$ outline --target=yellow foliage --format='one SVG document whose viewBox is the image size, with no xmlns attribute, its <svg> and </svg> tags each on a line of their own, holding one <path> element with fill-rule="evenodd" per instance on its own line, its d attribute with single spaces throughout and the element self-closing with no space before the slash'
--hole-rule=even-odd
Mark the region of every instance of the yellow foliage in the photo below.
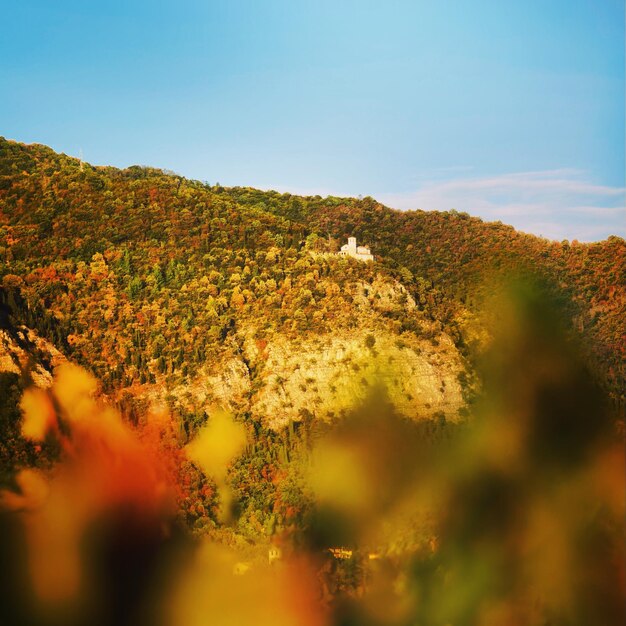
<svg viewBox="0 0 626 626">
<path fill-rule="evenodd" d="M 309 482 L 317 498 L 320 502 L 341 510 L 352 512 L 358 512 L 366 509 L 369 505 L 371 497 L 370 480 L 366 473 L 363 459 L 359 451 L 351 447 L 331 442 L 327 442 L 316 450 L 311 472 L 309 476 Z"/>
<path fill-rule="evenodd" d="M 97 390 L 97 380 L 85 370 L 78 366 L 70 363 L 62 363 L 55 372 L 55 381 L 53 387 L 53 392 L 61 407 L 66 413 L 68 418 L 72 421 L 84 419 L 92 415 L 93 405 L 92 394 Z"/>
<path fill-rule="evenodd" d="M 32 510 L 41 506 L 46 499 L 49 491 L 46 479 L 40 472 L 32 469 L 24 469 L 17 474 L 16 481 L 21 493 L 4 490 L 0 491 L 0 506 L 9 510 L 15 511 Z"/>
<path fill-rule="evenodd" d="M 25 391 L 20 403 L 20 407 L 23 413 L 24 417 L 21 429 L 22 434 L 25 438 L 37 441 L 43 441 L 51 427 L 55 424 L 55 411 L 47 391 L 37 388 L 32 388 Z"/>
<path fill-rule="evenodd" d="M 56 477 L 51 480 L 36 470 L 22 470 L 16 478 L 21 494 L 8 491 L 0 492 L 0 504 L 6 508 L 21 513 L 28 545 L 27 558 L 33 586 L 37 597 L 44 602 L 66 602 L 74 597 L 79 588 L 80 578 L 79 543 L 81 538 L 80 529 L 84 521 L 84 506 L 76 494 L 75 485 L 61 478 Z"/>
<path fill-rule="evenodd" d="M 292 562 L 274 566 L 258 563 L 245 572 L 238 569 L 240 555 L 206 541 L 196 555 L 195 562 L 185 572 L 171 600 L 169 621 L 171 625 L 202 626 L 208 623 L 218 626 L 322 626 L 327 623 L 327 618 L 316 597 L 316 584 L 309 566 L 304 562 Z"/>
<path fill-rule="evenodd" d="M 170 502 L 170 493 L 161 469 L 162 458 L 152 448 L 142 445 L 139 437 L 122 419 L 118 411 L 95 401 L 92 396 L 96 388 L 96 379 L 75 365 L 65 364 L 58 368 L 52 390 L 59 404 L 58 418 L 65 428 L 56 428 L 57 415 L 48 392 L 36 388 L 25 391 L 20 405 L 24 414 L 22 433 L 30 439 L 42 440 L 52 428 L 61 446 L 61 457 L 54 470 L 45 473 L 31 469 L 21 470 L 15 478 L 19 491 L 0 491 L 0 507 L 17 513 L 22 520 L 26 542 L 26 556 L 33 590 L 36 598 L 46 606 L 65 607 L 69 610 L 79 602 L 78 592 L 91 582 L 90 577 L 94 564 L 83 560 L 85 533 L 96 520 L 103 519 L 121 509 L 133 512 L 138 518 L 158 520 Z"/>
<path fill-rule="evenodd" d="M 202 428 L 196 437 L 186 448 L 187 457 L 197 465 L 207 475 L 221 481 L 225 478 L 228 466 L 232 460 L 242 452 L 246 443 L 246 434 L 244 426 L 234 421 L 230 415 L 224 412 L 217 412 L 210 419 L 207 425 Z"/>
</svg>

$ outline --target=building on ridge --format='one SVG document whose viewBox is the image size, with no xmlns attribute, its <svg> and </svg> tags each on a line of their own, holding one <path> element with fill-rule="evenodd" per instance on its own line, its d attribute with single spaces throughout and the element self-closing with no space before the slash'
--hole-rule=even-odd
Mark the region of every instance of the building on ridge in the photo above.
<svg viewBox="0 0 626 626">
<path fill-rule="evenodd" d="M 343 245 L 339 253 L 338 254 L 342 256 L 349 256 L 358 260 L 365 261 L 373 261 L 374 259 L 369 247 L 365 246 L 357 246 L 357 242 L 356 237 L 348 237 L 348 243 Z"/>
</svg>

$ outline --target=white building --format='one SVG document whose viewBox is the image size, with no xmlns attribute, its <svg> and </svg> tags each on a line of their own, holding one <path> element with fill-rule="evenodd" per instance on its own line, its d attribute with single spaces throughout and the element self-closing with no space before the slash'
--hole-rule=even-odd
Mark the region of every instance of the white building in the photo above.
<svg viewBox="0 0 626 626">
<path fill-rule="evenodd" d="M 356 237 L 348 237 L 348 243 L 342 246 L 339 255 L 344 256 L 348 256 L 363 261 L 373 261 L 374 259 L 368 246 L 357 246 L 357 242 Z"/>
</svg>

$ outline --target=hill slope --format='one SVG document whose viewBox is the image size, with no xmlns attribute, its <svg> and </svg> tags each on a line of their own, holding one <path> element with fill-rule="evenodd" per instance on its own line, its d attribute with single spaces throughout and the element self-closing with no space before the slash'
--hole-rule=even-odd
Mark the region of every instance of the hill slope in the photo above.
<svg viewBox="0 0 626 626">
<path fill-rule="evenodd" d="M 24 146 L 2 140 L 0 154 L 1 271 L 4 289 L 17 321 L 43 334 L 69 357 L 93 370 L 104 384 L 104 391 L 124 403 L 137 399 L 169 403 L 183 415 L 201 420 L 207 406 L 217 403 L 275 428 L 308 415 L 330 420 L 364 395 L 369 387 L 382 379 L 396 405 L 409 417 L 431 417 L 442 412 L 455 420 L 471 387 L 459 384 L 470 379 L 458 325 L 449 312 L 457 308 L 435 286 L 423 284 L 414 296 L 400 281 L 402 275 L 386 263 L 364 264 L 317 252 L 310 229 L 290 218 L 233 198 L 229 192 L 146 168 L 95 168 L 40 146 Z"/>
<path fill-rule="evenodd" d="M 93 370 L 113 397 L 164 401 L 201 420 L 206 404 L 217 403 L 276 427 L 310 413 L 329 419 L 376 380 L 382 378 L 395 404 L 407 415 L 430 417 L 442 412 L 454 420 L 473 389 L 471 360 L 485 342 L 484 300 L 514 273 L 527 272 L 540 279 L 567 312 L 572 329 L 581 336 L 600 379 L 618 401 L 624 387 L 625 244 L 619 237 L 589 245 L 552 242 L 454 212 L 401 212 L 384 207 L 371 199 L 307 198 L 241 188 L 212 187 L 152 168 L 94 167 L 41 146 L 0 140 L 0 271 L 5 291 L 24 303 L 15 312 L 19 320 L 49 339 L 69 357 Z M 349 233 L 372 247 L 377 262 L 367 265 L 333 255 Z"/>
<path fill-rule="evenodd" d="M 266 545 L 274 535 L 298 533 L 309 528 L 312 503 L 303 475 L 311 449 L 332 424 L 356 423 L 340 419 L 372 391 L 384 387 L 392 405 L 376 415 L 385 433 L 387 418 L 408 417 L 419 441 L 446 445 L 466 429 L 465 415 L 481 415 L 471 404 L 481 387 L 476 367 L 498 326 L 504 365 L 493 366 L 500 428 L 489 435 L 487 446 L 495 451 L 515 430 L 511 420 L 535 419 L 539 433 L 549 432 L 539 459 L 549 465 L 574 441 L 591 441 L 586 434 L 604 425 L 604 411 L 568 372 L 572 369 L 585 380 L 553 325 L 530 324 L 530 331 L 511 325 L 509 347 L 505 311 L 488 304 L 515 275 L 529 275 L 542 284 L 545 298 L 558 302 L 570 343 L 582 343 L 587 366 L 619 405 L 624 402 L 625 380 L 626 246 L 618 237 L 590 245 L 551 242 L 458 213 L 396 212 L 369 199 L 305 198 L 250 189 L 212 187 L 152 168 L 93 167 L 39 145 L 27 146 L 0 139 L 0 368 L 0 395 L 0 483 L 11 484 L 16 466 L 45 465 L 59 453 L 49 441 L 39 447 L 21 437 L 19 399 L 31 376 L 46 385 L 55 362 L 67 359 L 90 369 L 101 382 L 100 393 L 119 405 L 127 419 L 141 427 L 165 405 L 171 410 L 176 456 L 217 406 L 229 409 L 248 432 L 248 446 L 230 468 L 228 478 L 238 510 L 232 525 L 222 523 L 215 483 L 185 460 L 179 468 L 183 488 L 178 513 L 190 527 L 229 543 Z M 398 444 L 384 446 L 366 422 L 357 422 L 366 443 L 366 464 L 371 472 L 393 467 L 380 494 L 394 492 L 406 467 L 419 458 L 412 447 L 396 459 Z M 363 263 L 335 254 L 347 235 L 353 235 L 373 249 L 375 263 Z M 411 545 L 427 536 L 412 530 L 401 539 Z M 555 344 L 539 334 L 546 328 L 560 338 Z M 321 548 L 341 545 L 327 536 Z M 546 363 L 555 376 L 543 376 Z M 387 406 L 378 393 L 375 406 Z M 477 510 L 488 511 L 477 499 Z"/>
</svg>

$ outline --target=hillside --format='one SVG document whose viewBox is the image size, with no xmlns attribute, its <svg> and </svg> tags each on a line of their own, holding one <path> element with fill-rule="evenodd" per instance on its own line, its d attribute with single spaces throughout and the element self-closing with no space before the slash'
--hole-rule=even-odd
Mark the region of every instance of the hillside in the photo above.
<svg viewBox="0 0 626 626">
<path fill-rule="evenodd" d="M 384 207 L 371 199 L 307 198 L 241 188 L 209 186 L 152 168 L 132 167 L 125 170 L 92 166 L 39 145 L 27 146 L 4 140 L 0 144 L 0 257 L 4 288 L 18 292 L 25 302 L 25 321 L 70 357 L 94 371 L 110 394 L 129 387 L 150 394 L 150 385 L 170 389 L 210 387 L 223 362 L 232 373 L 212 390 L 198 392 L 199 403 L 190 399 L 186 410 L 195 411 L 210 396 L 248 412 L 266 406 L 297 418 L 296 406 L 316 406 L 315 392 L 287 391 L 271 377 L 289 378 L 296 371 L 288 356 L 303 339 L 310 342 L 332 335 L 335 354 L 342 354 L 336 337 L 348 334 L 358 354 L 369 334 L 395 336 L 421 355 L 411 368 L 427 378 L 433 361 L 446 361 L 442 374 L 431 386 L 429 401 L 410 403 L 411 389 L 402 389 L 399 400 L 410 414 L 431 405 L 430 415 L 446 406 L 458 409 L 460 393 L 455 378 L 470 379 L 467 362 L 485 341 L 484 330 L 493 320 L 485 319 L 485 303 L 512 274 L 528 273 L 539 279 L 566 311 L 573 331 L 582 339 L 595 371 L 616 399 L 623 396 L 625 373 L 623 316 L 626 309 L 626 245 L 617 237 L 594 244 L 552 242 L 455 212 L 401 212 Z M 372 266 L 332 255 L 350 233 L 371 246 L 377 258 Z M 325 388 L 340 372 L 343 355 L 312 368 L 296 386 L 314 388 L 318 379 Z M 254 397 L 270 385 L 283 399 L 265 402 Z M 399 356 L 393 350 L 380 356 L 388 364 Z M 378 343 L 389 348 L 394 342 L 384 339 Z M 436 394 L 444 381 L 447 392 Z M 366 350 L 355 359 L 365 362 Z M 269 421 L 285 419 L 265 415 Z"/>
<path fill-rule="evenodd" d="M 559 304 L 570 336 L 583 346 L 590 371 L 620 406 L 624 398 L 625 243 L 617 237 L 596 244 L 554 243 L 454 212 L 398 212 L 369 199 L 307 198 L 250 189 L 210 186 L 153 168 L 133 166 L 124 170 L 92 166 L 44 147 L 0 140 L 0 273 L 5 314 L 12 328 L 49 342 L 50 349 L 95 373 L 102 393 L 135 422 L 151 407 L 166 407 L 175 415 L 184 441 L 219 407 L 232 411 L 262 441 L 273 430 L 288 448 L 294 423 L 311 430 L 333 423 L 381 384 L 398 413 L 411 419 L 463 421 L 480 387 L 475 365 L 501 322 L 501 312 L 488 303 L 515 276 L 530 276 L 542 283 L 545 295 Z M 373 248 L 375 263 L 363 263 L 335 254 L 349 233 Z M 4 340 L 2 357 L 16 372 L 15 351 Z M 35 368 L 51 369 L 34 359 Z"/>
<path fill-rule="evenodd" d="M 454 420 L 463 404 L 459 379 L 468 380 L 458 324 L 449 317 L 453 306 L 434 285 L 420 285 L 419 291 L 403 285 L 399 274 L 383 263 L 368 265 L 316 252 L 310 230 L 290 219 L 230 198 L 228 193 L 146 168 L 93 168 L 42 147 L 26 147 L 4 141 L 1 166 L 3 288 L 12 293 L 16 317 L 48 338 L 72 359 L 92 370 L 104 384 L 104 392 L 120 397 L 126 388 L 134 397 L 167 398 L 184 414 L 201 413 L 207 402 L 215 402 L 274 425 L 298 418 L 305 408 L 327 418 L 335 410 L 320 396 L 339 386 L 346 407 L 380 374 L 399 405 L 407 415 L 430 417 L 443 410 Z M 346 390 L 346 373 L 359 381 Z M 300 359 L 302 342 L 308 345 L 306 360 Z M 369 336 L 377 338 L 376 346 L 365 347 Z M 412 382 L 397 382 L 411 374 Z"/>
<path fill-rule="evenodd" d="M 55 589 L 57 562 L 80 556 L 100 575 L 150 581 L 154 571 L 140 570 L 147 558 L 170 585 L 181 577 L 171 555 L 183 551 L 185 606 L 204 606 L 199 619 L 221 614 L 224 594 L 242 606 L 292 606 L 292 594 L 311 594 L 311 614 L 334 615 L 332 624 L 410 624 L 470 623 L 464 617 L 495 606 L 488 623 L 545 623 L 574 609 L 590 623 L 609 623 L 619 612 L 623 506 L 623 423 L 626 365 L 626 244 L 617 237 L 593 244 L 548 241 L 456 212 L 395 211 L 368 199 L 307 197 L 209 185 L 149 167 L 95 167 L 38 145 L 0 141 L 0 505 L 25 518 L 43 550 L 38 573 Z M 21 563 L 14 520 L 3 508 L 0 553 Z M 349 234 L 371 247 L 375 260 L 366 263 L 336 254 Z M 33 609 L 7 587 L 0 611 Z M 146 592 L 157 612 L 173 597 L 158 586 Z M 516 621 L 512 612 L 538 606 L 535 621 Z M 569 571 L 589 573 L 587 578 L 558 577 Z M 93 536 L 97 549 L 77 547 Z"/>
<path fill-rule="evenodd" d="M 453 325 L 463 316 L 458 307 L 483 315 L 491 297 L 515 277 L 531 277 L 539 282 L 562 307 L 569 322 L 587 348 L 587 353 L 615 398 L 624 401 L 624 382 L 626 378 L 626 336 L 623 321 L 626 310 L 626 245 L 623 239 L 613 236 L 604 241 L 588 244 L 571 241 L 557 242 L 523 233 L 499 222 L 489 223 L 465 213 L 430 211 L 397 211 L 384 206 L 372 199 L 299 197 L 244 188 L 236 188 L 223 191 L 239 203 L 265 209 L 303 225 L 322 236 L 317 245 L 326 250 L 325 238 L 330 238 L 330 248 L 336 250 L 337 242 L 352 234 L 372 245 L 385 266 L 395 273 L 421 302 L 421 290 L 433 285 L 455 304 L 443 312 L 443 319 Z"/>
</svg>

